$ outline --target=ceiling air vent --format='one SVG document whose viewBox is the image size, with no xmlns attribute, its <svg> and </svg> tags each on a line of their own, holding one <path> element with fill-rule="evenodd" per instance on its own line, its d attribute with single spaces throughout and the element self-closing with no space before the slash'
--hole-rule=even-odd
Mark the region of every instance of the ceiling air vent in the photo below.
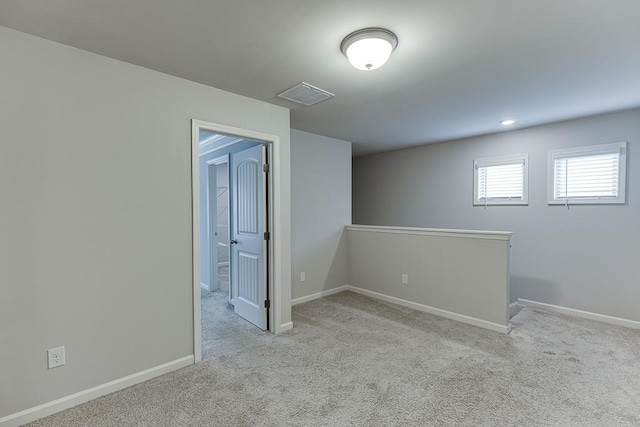
<svg viewBox="0 0 640 427">
<path fill-rule="evenodd" d="M 333 97 L 336 95 L 304 82 L 299 84 L 278 94 L 277 96 L 306 106 L 310 106 Z"/>
</svg>

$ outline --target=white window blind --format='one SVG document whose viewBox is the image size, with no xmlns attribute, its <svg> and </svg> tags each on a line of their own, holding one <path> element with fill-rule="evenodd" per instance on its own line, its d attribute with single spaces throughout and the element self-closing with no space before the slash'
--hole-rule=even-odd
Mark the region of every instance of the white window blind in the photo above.
<svg viewBox="0 0 640 427">
<path fill-rule="evenodd" d="M 501 204 L 527 204 L 527 154 L 521 155 L 495 158 L 479 159 L 474 162 L 474 204 L 478 205 Z"/>
<path fill-rule="evenodd" d="M 481 199 L 507 198 L 512 199 L 522 199 L 523 193 L 523 162 L 516 164 L 512 164 L 478 167 L 478 175 L 479 197 Z"/>
<path fill-rule="evenodd" d="M 624 192 L 626 143 L 617 143 L 566 150 L 560 150 L 552 151 L 550 155 L 550 186 L 550 203 L 624 203 L 625 196 Z"/>
</svg>

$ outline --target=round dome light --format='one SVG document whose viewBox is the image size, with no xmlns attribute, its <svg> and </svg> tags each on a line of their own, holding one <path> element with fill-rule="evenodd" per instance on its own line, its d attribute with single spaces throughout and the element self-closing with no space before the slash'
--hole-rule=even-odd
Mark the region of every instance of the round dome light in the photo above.
<svg viewBox="0 0 640 427">
<path fill-rule="evenodd" d="M 397 47 L 398 40 L 395 34 L 388 30 L 380 28 L 366 28 L 354 32 L 345 37 L 341 44 L 341 50 L 355 68 L 362 70 L 371 70 L 379 68 L 386 63 L 394 49 Z"/>
</svg>

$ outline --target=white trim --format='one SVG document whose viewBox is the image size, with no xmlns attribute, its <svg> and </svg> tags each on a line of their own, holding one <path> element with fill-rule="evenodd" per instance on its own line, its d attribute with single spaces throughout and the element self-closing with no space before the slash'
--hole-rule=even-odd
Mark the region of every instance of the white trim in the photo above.
<svg viewBox="0 0 640 427">
<path fill-rule="evenodd" d="M 196 363 L 201 360 L 201 318 L 200 295 L 200 243 L 199 228 L 200 224 L 199 187 L 199 129 L 205 129 L 212 132 L 268 143 L 269 149 L 269 161 L 272 167 L 272 171 L 269 175 L 270 184 L 269 223 L 269 229 L 271 233 L 270 248 L 270 259 L 269 298 L 271 302 L 271 307 L 269 311 L 269 331 L 277 334 L 283 332 L 283 328 L 290 328 L 287 323 L 282 324 L 282 311 L 290 308 L 288 296 L 283 295 L 282 286 L 286 272 L 290 270 L 290 258 L 284 253 L 285 237 L 290 235 L 290 230 L 283 220 L 286 216 L 282 206 L 288 198 L 282 191 L 286 178 L 281 171 L 286 167 L 281 161 L 281 154 L 282 150 L 280 137 L 276 135 L 209 122 L 196 119 L 192 119 L 191 149 L 192 153 L 192 237 L 193 323 L 194 358 Z"/>
<path fill-rule="evenodd" d="M 293 329 L 293 324 L 292 322 L 288 322 L 283 324 L 278 328 L 278 330 L 277 334 L 279 334 L 287 331 Z"/>
<path fill-rule="evenodd" d="M 416 310 L 436 315 L 450 319 L 506 334 L 510 333 L 511 325 L 507 326 L 460 314 L 436 308 L 422 304 L 394 297 L 368 290 L 349 285 L 347 285 L 346 290 L 361 294 L 370 297 L 396 304 Z"/>
<path fill-rule="evenodd" d="M 227 154 L 211 159 L 206 162 L 207 165 L 219 165 L 227 163 L 229 163 L 229 154 Z M 200 156 L 204 155 L 202 154 L 208 154 L 206 153 L 201 153 Z M 239 139 L 239 140 L 235 142 L 242 141 L 242 139 Z M 228 144 L 231 145 L 233 144 Z"/>
<path fill-rule="evenodd" d="M 231 186 L 230 167 L 231 163 L 230 158 L 231 154 L 226 154 L 215 158 L 207 162 L 208 168 L 212 165 L 215 167 L 226 164 L 227 170 L 227 211 L 226 215 L 227 223 L 227 234 L 224 240 L 227 243 L 223 245 L 226 249 L 228 258 L 231 259 L 231 248 L 228 246 L 230 238 L 231 222 Z M 216 290 L 218 289 L 218 268 L 223 264 L 230 267 L 229 261 L 222 263 L 218 262 L 219 256 L 219 247 L 220 243 L 217 238 L 219 232 L 218 225 L 218 217 L 217 210 L 218 206 L 217 199 L 218 199 L 217 192 L 218 185 L 216 176 L 216 206 L 215 223 L 212 228 L 209 222 L 209 226 L 214 230 L 213 235 L 209 235 L 210 243 L 210 253 L 215 252 L 215 257 L 216 267 L 210 269 L 210 276 Z M 229 272 L 229 300 L 232 300 L 233 292 L 231 284 L 231 278 Z M 200 156 L 204 155 L 200 152 Z M 243 140 L 239 139 L 236 142 Z"/>
<path fill-rule="evenodd" d="M 192 190 L 192 263 L 193 299 L 193 324 L 194 362 L 196 363 L 200 361 L 202 357 L 201 318 L 201 290 L 197 283 L 201 283 L 200 272 L 200 194 L 199 171 L 199 137 L 200 123 L 192 119 L 191 152 Z"/>
<path fill-rule="evenodd" d="M 207 198 L 209 205 L 207 223 L 208 230 L 207 239 L 209 243 L 209 257 L 211 265 L 219 266 L 218 259 L 218 241 L 217 237 L 218 233 L 217 198 L 218 200 L 217 191 L 218 186 L 217 181 L 217 173 L 216 166 L 227 164 L 227 171 L 229 171 L 230 159 L 229 153 L 206 161 L 207 189 Z M 218 289 L 218 275 L 217 268 L 209 267 L 209 281 L 210 285 L 207 290 L 214 291 Z M 204 156 L 200 146 L 199 157 Z M 230 222 L 229 212 L 227 212 L 227 222 Z M 228 242 L 228 232 L 225 241 Z M 214 193 L 212 195 L 212 188 L 215 188 Z M 230 201 L 228 193 L 226 198 Z"/>
<path fill-rule="evenodd" d="M 203 147 L 208 144 L 209 144 L 226 137 L 226 135 L 214 134 L 198 142 L 201 149 Z"/>
<path fill-rule="evenodd" d="M 291 300 L 291 305 L 293 306 L 331 295 L 346 291 L 348 289 L 347 285 L 323 291 Z"/>
<path fill-rule="evenodd" d="M 473 163 L 473 206 L 504 206 L 509 205 L 524 206 L 528 206 L 528 152 L 522 154 L 518 154 L 487 158 L 475 159 Z M 518 199 L 502 198 L 498 198 L 482 200 L 479 199 L 478 176 L 478 169 L 494 166 L 512 165 L 513 164 L 523 164 L 523 179 L 522 198 Z"/>
<path fill-rule="evenodd" d="M 545 303 L 519 298 L 517 303 L 526 306 L 546 309 L 564 314 L 588 319 L 610 324 L 636 329 L 640 329 L 640 321 L 637 321 L 605 315 L 586 311 L 560 306 Z"/>
<path fill-rule="evenodd" d="M 349 231 L 361 231 L 385 233 L 404 234 L 442 237 L 495 240 L 509 241 L 514 232 L 496 231 L 462 230 L 450 229 L 438 229 L 407 227 L 383 226 L 358 225 L 348 225 L 344 228 Z"/>
<path fill-rule="evenodd" d="M 215 138 L 209 137 L 205 143 L 199 143 L 199 154 L 202 155 L 210 153 L 212 151 L 224 148 L 234 144 L 238 142 L 243 141 L 243 138 L 235 138 L 231 140 L 221 144 L 216 145 L 217 141 L 221 139 L 230 136 L 226 135 L 222 135 L 218 134 L 214 136 L 218 137 L 220 138 Z"/>
<path fill-rule="evenodd" d="M 627 141 L 578 147 L 564 149 L 552 150 L 548 152 L 547 201 L 548 205 L 577 205 L 622 204 L 626 204 L 626 174 L 628 143 Z M 617 151 L 619 152 L 618 190 L 618 198 L 600 198 L 596 197 L 586 198 L 577 198 L 555 199 L 555 160 L 559 159 L 602 154 L 609 154 Z"/>
<path fill-rule="evenodd" d="M 200 283 L 200 287 L 206 291 L 210 292 L 210 289 L 209 288 L 205 283 L 201 282 Z"/>
<path fill-rule="evenodd" d="M 0 418 L 0 426 L 5 427 L 12 427 L 22 425 L 89 401 L 123 389 L 140 383 L 190 365 L 194 364 L 194 356 L 190 355 L 179 359 L 109 382 L 48 402 L 4 417 Z"/>
<path fill-rule="evenodd" d="M 512 318 L 520 312 L 524 307 L 525 306 L 521 304 L 516 301 L 516 302 L 511 303 L 509 306 L 509 317 Z"/>
</svg>

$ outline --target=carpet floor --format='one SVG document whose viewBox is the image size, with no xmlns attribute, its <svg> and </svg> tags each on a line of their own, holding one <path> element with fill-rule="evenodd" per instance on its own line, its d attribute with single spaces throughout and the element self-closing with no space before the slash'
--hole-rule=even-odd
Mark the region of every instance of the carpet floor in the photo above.
<svg viewBox="0 0 640 427">
<path fill-rule="evenodd" d="M 229 293 L 229 268 L 228 264 L 223 266 L 218 266 L 217 278 L 218 288 L 218 292 L 224 292 Z"/>
<path fill-rule="evenodd" d="M 640 331 L 526 307 L 512 319 L 513 331 L 505 335 L 346 292 L 293 307 L 294 330 L 278 336 L 262 332 L 237 316 L 227 307 L 226 294 L 216 292 L 203 295 L 203 362 L 92 401 L 35 422 L 36 426 L 640 426 Z"/>
</svg>

